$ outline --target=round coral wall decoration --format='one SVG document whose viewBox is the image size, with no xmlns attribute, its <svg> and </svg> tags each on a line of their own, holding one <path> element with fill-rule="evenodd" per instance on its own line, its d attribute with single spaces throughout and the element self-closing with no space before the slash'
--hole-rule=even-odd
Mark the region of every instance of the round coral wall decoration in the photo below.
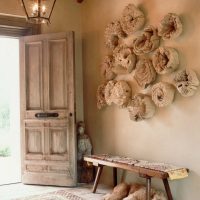
<svg viewBox="0 0 200 200">
<path fill-rule="evenodd" d="M 152 99 L 157 106 L 160 107 L 164 107 L 169 105 L 173 102 L 175 93 L 175 88 L 170 84 L 166 82 L 160 82 L 153 85 L 152 90 Z"/>
<path fill-rule="evenodd" d="M 154 50 L 159 47 L 160 42 L 160 38 L 157 33 L 157 29 L 152 26 L 147 26 L 149 27 L 145 28 L 142 35 L 140 35 L 133 40 L 133 50 L 136 55 L 140 55 L 148 53 Z"/>
<path fill-rule="evenodd" d="M 104 83 L 100 85 L 99 84 L 96 95 L 97 101 L 97 108 L 100 109 L 101 109 L 107 105 L 105 98 L 105 91 L 106 83 Z"/>
<path fill-rule="evenodd" d="M 139 121 L 147 119 L 153 117 L 153 116 L 155 113 L 156 109 L 155 105 L 151 99 L 148 95 L 140 94 L 136 94 L 130 102 L 127 108 L 128 108 L 129 115 L 131 120 L 135 121 Z"/>
<path fill-rule="evenodd" d="M 142 11 L 139 9 L 133 4 L 128 4 L 123 11 L 122 16 L 120 20 L 121 25 L 125 33 L 129 35 L 133 34 L 136 31 L 142 28 L 145 22 L 145 17 Z"/>
<path fill-rule="evenodd" d="M 105 30 L 105 43 L 107 48 L 108 46 L 108 48 L 113 50 L 114 49 L 118 46 L 119 42 L 120 39 L 126 37 L 126 35 L 124 31 L 123 31 L 120 23 L 117 19 L 116 21 L 114 21 L 108 24 Z"/>
<path fill-rule="evenodd" d="M 156 77 L 156 73 L 154 68 L 153 67 L 152 62 L 151 60 L 147 58 L 142 58 L 144 59 L 140 59 L 137 63 L 136 66 L 135 73 L 134 77 L 138 85 L 143 88 L 143 89 L 147 87 L 152 83 L 155 81 Z"/>
<path fill-rule="evenodd" d="M 133 52 L 132 49 L 126 46 L 122 46 L 120 45 L 115 49 L 113 54 L 114 54 L 115 61 L 114 62 L 113 72 L 117 74 L 124 74 L 131 73 L 134 68 L 135 68 L 136 64 L 136 60 L 137 60 L 136 56 Z"/>
<path fill-rule="evenodd" d="M 130 100 L 131 96 L 131 89 L 129 85 L 126 81 L 109 81 L 106 86 L 105 89 L 105 99 L 108 105 L 111 105 L 113 103 L 121 107 L 126 107 L 128 104 Z"/>
<path fill-rule="evenodd" d="M 168 47 L 159 47 L 154 53 L 152 57 L 152 62 L 155 69 L 158 74 L 166 74 L 170 73 L 174 71 L 178 68 L 179 64 L 179 57 L 177 52 L 174 48 Z"/>
<path fill-rule="evenodd" d="M 105 89 L 105 100 L 108 105 L 110 105 L 114 102 L 113 101 L 112 91 L 115 85 L 116 81 L 112 80 L 113 81 L 110 81 L 106 84 Z"/>
<path fill-rule="evenodd" d="M 189 69 L 184 69 L 178 72 L 177 72 L 174 78 L 175 84 L 178 91 L 182 96 L 187 97 L 193 96 L 196 92 L 200 83 L 199 82 L 198 78 L 196 74 L 193 70 Z"/>
<path fill-rule="evenodd" d="M 105 56 L 102 62 L 101 67 L 101 72 L 103 79 L 108 81 L 114 79 L 116 76 L 117 75 L 113 72 L 114 58 L 112 55 L 107 55 L 109 56 Z"/>
<path fill-rule="evenodd" d="M 183 29 L 181 20 L 180 19 L 178 15 L 174 13 L 168 13 L 161 21 L 158 28 L 158 33 L 163 39 L 164 40 L 172 39 L 176 38 L 181 34 Z"/>
</svg>

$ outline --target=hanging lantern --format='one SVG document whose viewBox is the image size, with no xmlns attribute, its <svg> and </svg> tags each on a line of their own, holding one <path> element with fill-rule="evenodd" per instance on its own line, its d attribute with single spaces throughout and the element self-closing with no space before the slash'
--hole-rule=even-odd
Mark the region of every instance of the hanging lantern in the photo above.
<svg viewBox="0 0 200 200">
<path fill-rule="evenodd" d="M 45 23 L 50 23 L 50 19 L 52 12 L 53 11 L 56 0 L 21 0 L 22 2 L 23 7 L 26 14 L 27 19 L 29 22 L 38 24 Z"/>
</svg>

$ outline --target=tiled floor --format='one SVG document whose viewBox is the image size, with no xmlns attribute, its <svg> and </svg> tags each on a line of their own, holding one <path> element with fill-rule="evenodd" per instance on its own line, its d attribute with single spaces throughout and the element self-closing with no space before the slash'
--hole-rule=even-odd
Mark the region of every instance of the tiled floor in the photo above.
<svg viewBox="0 0 200 200">
<path fill-rule="evenodd" d="M 108 187 L 101 185 L 100 184 L 98 188 L 96 194 L 91 193 L 91 191 L 92 185 L 80 185 L 79 187 L 73 188 L 54 187 L 46 186 L 22 185 L 24 184 L 18 183 L 20 184 L 16 184 L 0 186 L 0 200 L 12 200 L 17 198 L 24 197 L 32 195 L 42 194 L 46 193 L 51 192 L 62 189 L 65 189 L 70 192 L 87 200 L 102 200 L 102 198 L 105 194 L 109 192 L 110 190 Z"/>
</svg>

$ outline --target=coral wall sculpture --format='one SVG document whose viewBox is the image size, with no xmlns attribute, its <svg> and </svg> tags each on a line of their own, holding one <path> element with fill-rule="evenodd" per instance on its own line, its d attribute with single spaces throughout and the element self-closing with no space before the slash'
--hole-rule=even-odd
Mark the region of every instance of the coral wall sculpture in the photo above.
<svg viewBox="0 0 200 200">
<path fill-rule="evenodd" d="M 108 105 L 111 105 L 113 103 L 121 107 L 126 107 L 128 104 L 130 100 L 131 96 L 131 89 L 127 82 L 125 81 L 109 81 L 106 86 L 105 89 L 105 99 Z"/>
<path fill-rule="evenodd" d="M 109 81 L 107 80 L 111 80 L 115 78 L 116 76 L 117 75 L 113 72 L 112 68 L 113 70 L 114 61 L 114 57 L 111 55 L 107 55 L 109 56 L 105 56 L 101 65 L 101 73 L 103 77 L 103 79 Z"/>
<path fill-rule="evenodd" d="M 152 62 L 155 69 L 158 74 L 166 74 L 170 73 L 174 71 L 178 68 L 179 64 L 179 57 L 177 52 L 174 48 L 168 47 L 159 47 L 154 53 L 152 57 Z"/>
<path fill-rule="evenodd" d="M 164 40 L 173 39 L 178 37 L 182 32 L 182 24 L 180 19 L 178 15 L 173 13 L 168 13 L 161 21 L 158 28 L 158 33 L 163 39 Z"/>
<path fill-rule="evenodd" d="M 140 121 L 148 119 L 154 116 L 156 107 L 164 107 L 170 105 L 174 100 L 176 89 L 183 97 L 188 97 L 194 95 L 200 83 L 195 72 L 189 69 L 184 69 L 178 72 L 175 71 L 180 67 L 181 69 L 178 51 L 172 47 L 166 47 L 163 42 L 174 39 L 181 35 L 183 30 L 183 26 L 179 16 L 174 13 L 170 13 L 166 14 L 157 26 L 147 25 L 141 32 L 135 33 L 145 25 L 146 17 L 142 11 L 133 4 L 128 4 L 124 9 L 120 18 L 108 24 L 105 31 L 105 42 L 108 49 L 108 54 L 104 59 L 101 65 L 101 70 L 103 78 L 103 84 L 99 85 L 96 95 L 98 109 L 102 109 L 108 105 L 116 104 L 121 108 L 125 108 L 128 110 L 131 120 L 136 121 Z M 131 86 L 124 80 L 128 80 L 131 82 Z M 135 82 L 136 82 L 139 87 L 133 87 Z M 133 95 L 132 88 L 134 88 L 134 93 Z M 167 82 L 162 81 L 167 79 Z"/>
<path fill-rule="evenodd" d="M 132 72 L 132 71 L 135 67 L 136 63 L 136 59 L 137 59 L 135 54 L 133 53 L 132 49 L 126 46 L 122 45 L 119 45 L 114 51 L 114 53 L 115 63 L 113 68 L 112 71 L 117 74 L 126 74 Z"/>
<path fill-rule="evenodd" d="M 105 100 L 108 105 L 111 105 L 113 102 L 112 91 L 115 85 L 116 81 L 110 81 L 106 84 L 105 89 Z"/>
<path fill-rule="evenodd" d="M 115 21 L 114 21 L 108 24 L 105 31 L 105 43 L 107 48 L 108 46 L 108 48 L 113 50 L 114 49 L 118 46 L 119 42 L 119 39 L 122 38 L 126 37 L 126 35 L 122 29 L 120 22 L 117 20 Z"/>
<path fill-rule="evenodd" d="M 134 77 L 136 81 L 140 87 L 145 88 L 153 82 L 155 81 L 156 77 L 156 73 L 153 67 L 152 62 L 151 60 L 147 58 L 142 58 L 144 59 L 141 59 L 137 62 L 136 66 L 135 73 Z"/>
<path fill-rule="evenodd" d="M 137 37 L 133 40 L 133 50 L 136 55 L 140 55 L 148 53 L 154 50 L 159 47 L 160 42 L 160 38 L 157 33 L 157 29 L 152 26 L 147 26 L 149 27 L 145 28 L 143 34 Z"/>
<path fill-rule="evenodd" d="M 172 84 L 170 84 L 166 82 L 160 82 L 153 85 L 152 90 L 152 99 L 157 106 L 160 107 L 164 107 L 169 105 L 173 102 L 175 93 L 175 89 Z"/>
<path fill-rule="evenodd" d="M 125 81 L 118 81 L 115 85 L 112 91 L 113 103 L 114 103 L 119 106 L 122 107 L 126 107 L 129 101 L 130 101 L 131 95 L 131 89 L 127 82 Z"/>
<path fill-rule="evenodd" d="M 100 85 L 99 84 L 96 95 L 97 101 L 97 108 L 100 109 L 101 109 L 107 105 L 105 98 L 105 91 L 106 83 L 104 83 Z"/>
<path fill-rule="evenodd" d="M 144 25 L 145 21 L 145 17 L 142 11 L 139 9 L 133 4 L 130 4 L 126 6 L 122 14 L 122 16 L 120 20 L 121 25 L 125 33 L 129 35 L 133 34 L 136 31 L 140 29 Z"/>
<path fill-rule="evenodd" d="M 129 104 L 127 108 L 128 108 L 129 115 L 131 120 L 135 121 L 139 121 L 153 117 L 153 116 L 155 113 L 156 109 L 155 105 L 151 99 L 148 95 L 140 94 L 136 94 L 133 98 Z"/>
<path fill-rule="evenodd" d="M 200 83 L 199 82 L 198 78 L 196 74 L 193 70 L 189 69 L 184 69 L 176 73 L 175 78 L 174 76 L 175 85 L 180 94 L 185 97 L 193 96 L 195 94 L 198 87 Z"/>
</svg>

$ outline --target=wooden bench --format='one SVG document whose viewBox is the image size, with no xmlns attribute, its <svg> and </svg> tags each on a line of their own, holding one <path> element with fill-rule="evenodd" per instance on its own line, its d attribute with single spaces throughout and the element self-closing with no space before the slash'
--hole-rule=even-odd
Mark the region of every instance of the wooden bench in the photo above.
<svg viewBox="0 0 200 200">
<path fill-rule="evenodd" d="M 139 174 L 139 176 L 146 179 L 146 200 L 150 200 L 151 199 L 150 195 L 151 191 L 151 179 L 153 178 L 157 178 L 162 179 L 166 192 L 168 199 L 169 200 L 173 200 L 172 194 L 170 188 L 168 180 L 169 176 L 169 172 L 166 172 L 167 166 L 169 169 L 171 165 L 160 163 L 161 169 L 158 169 L 159 163 L 154 163 L 152 162 L 150 163 L 153 169 L 150 169 L 144 166 L 140 163 L 144 163 L 148 161 L 144 161 L 136 160 L 126 157 L 122 157 L 106 155 L 92 155 L 88 156 L 84 156 L 84 160 L 88 162 L 94 164 L 92 165 L 97 166 L 97 171 L 95 180 L 92 192 L 95 193 L 97 188 L 102 171 L 104 166 L 112 167 L 113 169 L 113 183 L 115 187 L 117 184 L 117 168 L 119 169 L 126 170 Z M 189 171 L 190 170 L 183 168 L 176 168 L 179 169 L 183 169 L 187 170 L 188 173 Z"/>
</svg>

